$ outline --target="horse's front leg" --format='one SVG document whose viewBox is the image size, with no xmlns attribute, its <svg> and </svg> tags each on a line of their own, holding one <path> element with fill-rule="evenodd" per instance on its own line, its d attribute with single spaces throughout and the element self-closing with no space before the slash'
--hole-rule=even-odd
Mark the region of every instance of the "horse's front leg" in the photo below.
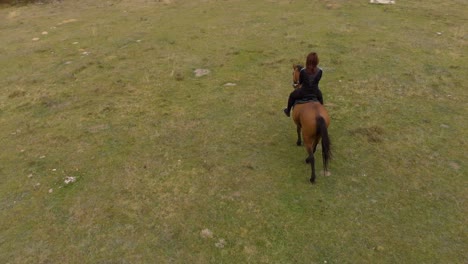
<svg viewBox="0 0 468 264">
<path fill-rule="evenodd" d="M 296 141 L 297 146 L 301 146 L 302 143 L 301 138 L 301 126 L 299 125 L 297 125 L 297 143 Z"/>
</svg>

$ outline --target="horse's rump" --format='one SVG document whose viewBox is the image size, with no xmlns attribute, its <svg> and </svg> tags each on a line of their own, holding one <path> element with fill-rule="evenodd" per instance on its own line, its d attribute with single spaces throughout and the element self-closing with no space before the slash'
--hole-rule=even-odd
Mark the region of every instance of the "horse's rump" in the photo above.
<svg viewBox="0 0 468 264">
<path fill-rule="evenodd" d="M 315 173 L 315 160 L 314 155 L 317 145 L 321 140 L 322 146 L 322 154 L 324 169 L 326 172 L 328 169 L 328 164 L 331 157 L 331 144 L 327 129 L 330 123 L 330 119 L 326 110 L 320 102 L 309 101 L 309 102 L 295 105 L 293 112 L 293 119 L 297 126 L 297 130 L 298 136 L 297 145 L 301 144 L 301 133 L 302 135 L 303 143 L 308 155 L 306 162 L 311 164 L 311 168 L 312 172 L 310 182 L 314 183 L 316 178 Z"/>
<path fill-rule="evenodd" d="M 308 124 L 315 127 L 316 123 L 316 117 L 322 117 L 325 121 L 328 127 L 330 120 L 328 113 L 324 107 L 316 100 L 309 100 L 309 101 L 298 103 L 295 106 L 293 110 L 293 118 L 296 124 L 303 123 L 301 126 Z"/>
</svg>

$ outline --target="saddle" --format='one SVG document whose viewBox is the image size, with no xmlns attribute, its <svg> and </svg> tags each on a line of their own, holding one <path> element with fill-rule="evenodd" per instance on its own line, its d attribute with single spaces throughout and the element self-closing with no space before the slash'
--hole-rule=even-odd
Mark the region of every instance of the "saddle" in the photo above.
<svg viewBox="0 0 468 264">
<path fill-rule="evenodd" d="M 310 102 L 319 102 L 318 98 L 315 96 L 309 96 L 304 98 L 303 98 L 296 100 L 295 99 L 294 105 L 298 104 L 302 104 Z"/>
</svg>

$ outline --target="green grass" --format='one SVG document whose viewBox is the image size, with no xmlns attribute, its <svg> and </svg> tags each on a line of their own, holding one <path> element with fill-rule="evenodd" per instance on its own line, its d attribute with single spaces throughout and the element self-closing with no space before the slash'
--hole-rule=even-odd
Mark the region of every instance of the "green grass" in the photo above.
<svg viewBox="0 0 468 264">
<path fill-rule="evenodd" d="M 462 1 L 397 2 L 394 6 L 371 5 L 364 1 L 145 1 L 82 1 L 0 8 L 0 147 L 0 263 L 466 263 L 467 228 L 466 107 L 467 38 L 467 5 Z M 281 113 L 291 88 L 291 63 L 303 62 L 307 52 L 318 51 L 324 73 L 321 87 L 332 121 L 330 128 L 334 157 L 329 178 L 320 172 L 315 187 L 309 184 L 310 167 L 304 163 L 305 149 L 296 147 L 294 124 Z M 198 68 L 210 69 L 210 75 L 195 78 L 193 71 Z M 68 185 L 63 182 L 66 176 L 76 177 L 77 181 Z M 212 232 L 212 236 L 201 233 L 206 228 Z"/>
</svg>

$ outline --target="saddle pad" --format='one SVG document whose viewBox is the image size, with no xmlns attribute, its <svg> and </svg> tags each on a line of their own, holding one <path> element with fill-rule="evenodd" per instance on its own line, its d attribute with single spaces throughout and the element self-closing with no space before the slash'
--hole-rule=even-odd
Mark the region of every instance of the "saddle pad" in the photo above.
<svg viewBox="0 0 468 264">
<path fill-rule="evenodd" d="M 297 100 L 296 100 L 294 104 L 302 104 L 314 101 L 314 102 L 318 102 L 318 99 L 315 97 L 310 97 L 308 98 L 304 98 Z"/>
</svg>

